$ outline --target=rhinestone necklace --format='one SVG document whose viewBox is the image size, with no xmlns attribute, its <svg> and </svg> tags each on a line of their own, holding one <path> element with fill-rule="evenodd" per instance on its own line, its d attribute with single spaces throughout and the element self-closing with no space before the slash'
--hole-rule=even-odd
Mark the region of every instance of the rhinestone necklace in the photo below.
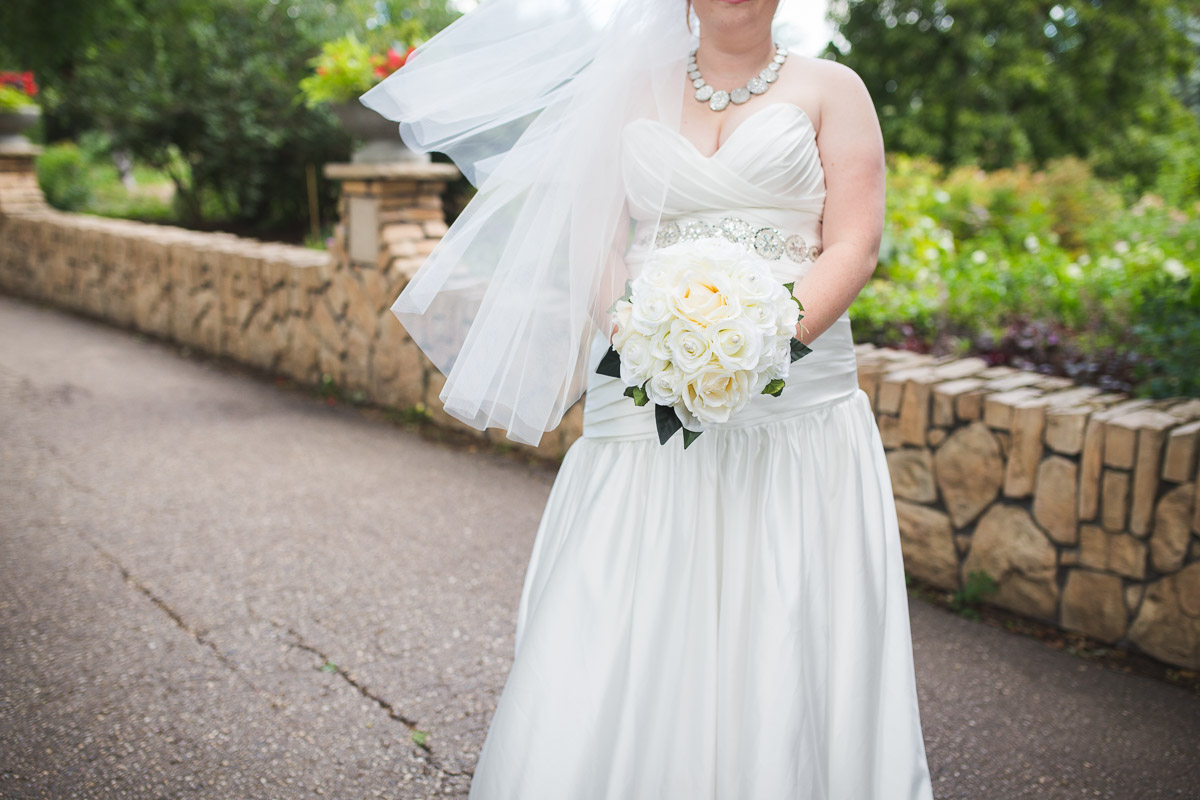
<svg viewBox="0 0 1200 800">
<path fill-rule="evenodd" d="M 690 51 L 687 67 L 689 76 L 696 90 L 695 95 L 696 101 L 706 102 L 713 111 L 723 111 L 731 101 L 736 104 L 744 103 L 753 95 L 763 94 L 778 77 L 778 71 L 786 60 L 787 49 L 775 42 L 776 50 L 772 62 L 757 75 L 749 79 L 746 84 L 730 91 L 716 90 L 705 82 L 696 63 L 696 50 Z"/>
</svg>

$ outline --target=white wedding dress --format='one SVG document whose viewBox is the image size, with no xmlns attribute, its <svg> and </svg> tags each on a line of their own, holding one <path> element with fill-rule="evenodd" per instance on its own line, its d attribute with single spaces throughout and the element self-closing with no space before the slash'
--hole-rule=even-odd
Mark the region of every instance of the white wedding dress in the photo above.
<svg viewBox="0 0 1200 800">
<path fill-rule="evenodd" d="M 781 396 L 757 395 L 728 428 L 706 431 L 684 451 L 681 433 L 660 446 L 651 405 L 636 407 L 618 380 L 593 373 L 608 344 L 607 331 L 595 335 L 582 435 L 565 454 L 535 538 L 517 615 L 515 658 L 478 760 L 469 795 L 472 800 L 929 800 L 932 796 L 919 716 L 899 533 L 883 446 L 866 395 L 858 388 L 849 317 L 845 314 L 794 364 Z M 730 215 L 819 242 L 825 183 L 810 119 L 793 103 L 772 103 L 745 119 L 712 157 L 705 157 L 683 135 L 649 119 L 637 119 L 622 131 L 622 169 L 632 215 L 644 221 L 654 188 L 647 177 L 668 148 L 684 148 L 662 218 L 716 220 Z M 812 266 L 785 258 L 768 262 L 782 282 Z M 641 242 L 636 233 L 627 260 L 635 272 Z"/>
</svg>

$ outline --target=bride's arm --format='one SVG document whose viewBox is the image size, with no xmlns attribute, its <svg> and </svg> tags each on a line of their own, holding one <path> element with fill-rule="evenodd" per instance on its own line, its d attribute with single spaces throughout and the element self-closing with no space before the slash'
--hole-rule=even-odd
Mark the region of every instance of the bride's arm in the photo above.
<svg viewBox="0 0 1200 800">
<path fill-rule="evenodd" d="M 876 266 L 884 220 L 885 174 L 883 142 L 877 117 L 867 89 L 857 74 L 843 65 L 824 60 L 819 66 L 828 74 L 822 76 L 826 92 L 822 99 L 817 143 L 825 176 L 826 194 L 822 228 L 822 254 L 793 289 L 804 309 L 801 325 L 797 327 L 797 335 L 806 345 L 817 338 L 845 312 L 873 273 Z"/>
</svg>

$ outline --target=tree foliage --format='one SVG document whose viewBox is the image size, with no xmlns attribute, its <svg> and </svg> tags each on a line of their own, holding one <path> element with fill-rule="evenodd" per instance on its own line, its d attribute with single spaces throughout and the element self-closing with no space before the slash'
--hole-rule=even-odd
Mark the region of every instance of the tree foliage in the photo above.
<svg viewBox="0 0 1200 800">
<path fill-rule="evenodd" d="M 109 132 L 115 146 L 171 174 L 187 218 L 214 216 L 271 227 L 290 218 L 304 219 L 305 164 L 346 156 L 348 143 L 331 120 L 294 103 L 295 75 L 302 70 L 310 50 L 283 8 L 266 3 L 258 10 L 240 0 L 148 0 L 123 6 L 122 33 L 90 43 L 60 88 L 61 110 Z"/>
<path fill-rule="evenodd" d="M 888 149 L 930 156 L 947 165 L 974 163 L 989 169 L 1027 163 L 1040 166 L 1050 159 L 1070 155 L 1088 158 L 1101 175 L 1129 178 L 1131 189 L 1148 189 L 1165 182 L 1174 196 L 1200 189 L 1195 163 L 1200 146 L 1200 124 L 1184 103 L 1200 47 L 1188 34 L 1195 20 L 1178 0 L 960 0 L 836 0 L 829 15 L 840 33 L 825 54 L 857 70 L 875 99 Z"/>
<path fill-rule="evenodd" d="M 47 77 L 69 71 L 79 51 L 92 41 L 97 30 L 107 30 L 106 20 L 119 10 L 122 0 L 60 0 L 50 3 L 39 0 L 3 0 L 0 4 L 0 55 L 10 68 L 33 70 L 41 82 L 48 82 Z"/>
<path fill-rule="evenodd" d="M 47 123 L 53 139 L 99 128 L 109 135 L 114 147 L 169 173 L 176 184 L 181 213 L 194 221 L 218 219 L 263 232 L 303 225 L 307 213 L 306 172 L 308 166 L 349 158 L 350 142 L 327 108 L 306 109 L 297 88 L 323 42 L 353 31 L 376 46 L 386 47 L 397 22 L 437 31 L 455 17 L 444 0 L 351 0 L 336 4 L 321 0 L 56 0 L 44 14 L 40 0 L 3 0 L 0 4 L 0 60 L 34 68 L 44 86 Z M 325 209 L 332 210 L 333 194 L 322 184 Z"/>
</svg>

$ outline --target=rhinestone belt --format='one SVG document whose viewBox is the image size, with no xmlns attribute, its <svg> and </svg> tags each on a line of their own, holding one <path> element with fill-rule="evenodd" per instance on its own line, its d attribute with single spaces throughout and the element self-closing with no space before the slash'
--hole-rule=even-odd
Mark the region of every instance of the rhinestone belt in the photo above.
<svg viewBox="0 0 1200 800">
<path fill-rule="evenodd" d="M 747 220 L 734 217 L 726 217 L 711 223 L 699 220 L 669 220 L 661 222 L 656 235 L 655 248 L 667 247 L 682 241 L 709 237 L 724 238 L 743 246 L 765 259 L 776 260 L 784 256 L 796 262 L 815 261 L 821 252 L 819 247 L 807 244 L 804 238 L 798 234 L 786 235 L 778 229 L 770 226 L 756 227 Z"/>
</svg>

